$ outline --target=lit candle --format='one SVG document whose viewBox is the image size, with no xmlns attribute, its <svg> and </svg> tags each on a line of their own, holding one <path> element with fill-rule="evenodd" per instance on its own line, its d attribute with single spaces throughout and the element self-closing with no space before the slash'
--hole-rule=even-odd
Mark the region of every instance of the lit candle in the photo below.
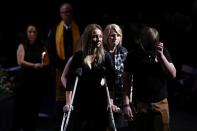
<svg viewBox="0 0 197 131">
<path fill-rule="evenodd" d="M 44 58 L 46 54 L 45 50 L 43 53 L 42 51 L 42 63 L 44 63 Z"/>
</svg>

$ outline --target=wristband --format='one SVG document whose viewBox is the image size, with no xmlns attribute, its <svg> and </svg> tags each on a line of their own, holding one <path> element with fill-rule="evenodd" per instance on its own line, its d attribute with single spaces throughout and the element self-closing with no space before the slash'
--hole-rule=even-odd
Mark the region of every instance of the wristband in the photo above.
<svg viewBox="0 0 197 131">
<path fill-rule="evenodd" d="M 124 103 L 123 108 L 131 106 L 129 104 L 125 104 Z"/>
</svg>

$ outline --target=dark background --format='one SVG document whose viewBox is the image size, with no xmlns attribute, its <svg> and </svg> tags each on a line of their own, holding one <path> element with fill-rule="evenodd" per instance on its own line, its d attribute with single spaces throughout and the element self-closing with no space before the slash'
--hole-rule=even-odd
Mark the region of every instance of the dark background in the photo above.
<svg viewBox="0 0 197 131">
<path fill-rule="evenodd" d="M 20 39 L 21 35 L 25 32 L 27 25 L 32 23 L 37 25 L 40 34 L 44 41 L 47 39 L 47 35 L 51 27 L 60 21 L 59 12 L 59 6 L 64 2 L 70 2 L 73 6 L 75 19 L 80 27 L 81 33 L 85 26 L 90 23 L 97 23 L 105 27 L 106 24 L 113 23 L 119 24 L 123 30 L 123 37 L 124 43 L 122 44 L 130 50 L 133 46 L 133 37 L 137 31 L 138 26 L 143 23 L 151 26 L 157 28 L 160 33 L 161 40 L 168 49 L 173 59 L 173 61 L 177 69 L 177 78 L 173 81 L 171 81 L 169 87 L 170 91 L 169 96 L 172 120 L 171 123 L 172 131 L 179 131 L 184 130 L 196 131 L 196 120 L 197 110 L 196 106 L 197 94 L 197 90 L 191 90 L 194 82 L 197 78 L 196 72 L 190 73 L 185 73 L 181 70 L 183 65 L 187 65 L 192 68 L 196 69 L 197 60 L 196 59 L 197 53 L 196 48 L 197 40 L 196 42 L 197 26 L 197 0 L 66 0 L 19 0 L 15 1 L 7 0 L 6 1 L 0 0 L 0 63 L 4 68 L 8 68 L 17 66 L 16 59 L 16 52 Z M 48 112 L 53 104 L 47 102 L 53 93 L 50 92 L 44 101 L 44 112 Z M 50 123 L 46 122 L 46 127 L 49 127 Z M 43 122 L 41 122 L 42 126 Z"/>
<path fill-rule="evenodd" d="M 196 29 L 196 15 L 197 9 L 195 0 L 185 0 L 181 1 L 177 0 L 134 0 L 128 1 L 122 0 L 67 0 L 69 2 L 73 4 L 75 18 L 80 27 L 82 32 L 84 28 L 88 23 L 98 23 L 104 26 L 108 23 L 115 23 L 119 24 L 125 28 L 122 29 L 129 29 L 133 23 L 145 23 L 157 28 L 160 31 L 163 42 L 172 50 L 172 56 L 175 57 L 175 64 L 186 63 L 194 65 L 194 61 L 188 61 L 187 57 L 191 57 L 195 51 L 194 40 L 194 33 Z M 66 2 L 66 0 L 46 0 L 48 1 L 40 0 L 31 0 L 21 1 L 23 0 L 13 1 L 8 0 L 6 1 L 1 1 L 0 4 L 0 49 L 1 63 L 6 67 L 16 66 L 16 51 L 19 41 L 20 36 L 25 30 L 28 24 L 33 23 L 37 24 L 38 27 L 43 39 L 46 39 L 49 29 L 56 23 L 60 20 L 59 13 L 59 7 L 61 3 Z M 130 38 L 128 31 L 123 32 L 126 34 L 124 38 L 128 42 Z M 124 43 L 126 47 L 133 41 Z M 186 59 L 185 61 L 181 53 L 185 54 Z"/>
</svg>

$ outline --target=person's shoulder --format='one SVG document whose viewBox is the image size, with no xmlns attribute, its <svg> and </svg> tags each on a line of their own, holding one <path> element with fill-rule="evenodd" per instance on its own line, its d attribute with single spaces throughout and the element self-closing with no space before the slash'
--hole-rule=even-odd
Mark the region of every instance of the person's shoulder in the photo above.
<svg viewBox="0 0 197 131">
<path fill-rule="evenodd" d="M 73 59 L 77 59 L 78 60 L 82 58 L 82 50 L 78 50 L 80 51 L 76 51 L 73 55 Z"/>
<path fill-rule="evenodd" d="M 18 46 L 17 50 L 18 48 L 18 50 L 22 48 L 24 48 L 24 44 L 23 43 L 19 43 Z"/>
<path fill-rule="evenodd" d="M 120 46 L 120 49 L 124 51 L 127 51 L 128 52 L 127 48 L 123 46 Z"/>
<path fill-rule="evenodd" d="M 125 46 L 120 46 L 119 49 L 122 53 L 127 54 L 128 52 L 127 48 L 123 47 Z"/>
<path fill-rule="evenodd" d="M 113 59 L 110 53 L 106 51 L 105 52 L 105 61 L 107 62 L 108 61 L 112 61 Z"/>
<path fill-rule="evenodd" d="M 79 50 L 75 52 L 74 55 L 82 55 L 82 50 Z"/>
<path fill-rule="evenodd" d="M 131 59 L 132 58 L 136 58 L 140 57 L 143 53 L 141 51 L 137 49 L 132 49 L 134 50 L 130 50 L 128 53 L 127 57 Z"/>
</svg>

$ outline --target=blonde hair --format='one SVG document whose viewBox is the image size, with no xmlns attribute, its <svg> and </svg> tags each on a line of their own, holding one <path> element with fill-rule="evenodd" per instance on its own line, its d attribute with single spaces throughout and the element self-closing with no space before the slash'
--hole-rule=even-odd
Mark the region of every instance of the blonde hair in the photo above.
<svg viewBox="0 0 197 131">
<path fill-rule="evenodd" d="M 108 25 L 107 25 L 104 31 L 104 37 L 103 35 L 104 39 L 105 40 L 103 40 L 106 47 L 108 48 L 109 45 L 108 40 L 109 36 L 111 32 L 111 30 L 114 30 L 117 34 L 121 36 L 120 43 L 117 45 L 121 46 L 122 44 L 122 36 L 123 38 L 122 29 L 120 28 L 121 27 L 116 24 L 110 24 Z"/>
</svg>

